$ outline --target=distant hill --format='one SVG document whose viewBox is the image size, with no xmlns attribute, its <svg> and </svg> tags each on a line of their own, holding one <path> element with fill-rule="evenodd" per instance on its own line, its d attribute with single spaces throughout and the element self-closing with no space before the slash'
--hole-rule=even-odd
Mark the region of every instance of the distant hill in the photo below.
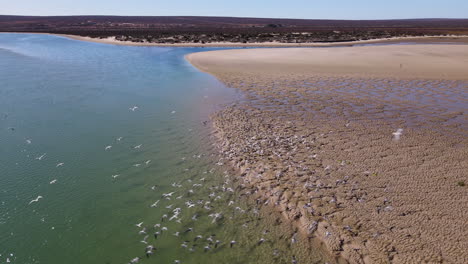
<svg viewBox="0 0 468 264">
<path fill-rule="evenodd" d="M 468 19 L 413 19 L 391 20 L 332 20 L 298 19 L 258 18 L 216 17 L 165 16 L 16 16 L 0 15 L 0 31 L 33 31 L 44 32 L 67 31 L 90 31 L 113 30 L 146 30 L 162 32 L 176 31 L 187 32 L 200 31 L 209 32 L 213 31 L 234 30 L 278 32 L 293 31 L 338 30 L 388 29 L 403 30 L 461 31 L 468 31 Z"/>
</svg>

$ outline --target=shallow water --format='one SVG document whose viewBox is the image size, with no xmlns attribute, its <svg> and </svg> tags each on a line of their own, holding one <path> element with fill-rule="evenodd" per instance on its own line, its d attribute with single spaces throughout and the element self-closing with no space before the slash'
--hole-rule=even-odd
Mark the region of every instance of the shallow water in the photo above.
<svg viewBox="0 0 468 264">
<path fill-rule="evenodd" d="M 291 245 L 289 236 L 283 236 L 284 226 L 274 224 L 277 216 L 261 210 L 257 213 L 251 203 L 226 188 L 237 186 L 213 153 L 210 125 L 203 125 L 211 112 L 242 96 L 235 91 L 224 86 L 214 78 L 197 70 L 184 60 L 184 54 L 211 49 L 195 48 L 129 47 L 82 42 L 54 36 L 27 34 L 0 34 L 0 264 L 9 260 L 13 263 L 128 263 L 133 257 L 143 257 L 142 263 L 206 263 L 290 263 L 293 254 L 299 259 L 307 254 L 300 245 Z M 146 245 L 154 245 L 157 249 L 150 258 L 145 258 Z M 169 221 L 176 208 L 180 208 L 180 214 Z M 155 239 L 153 234 L 161 231 L 162 227 L 168 227 Z M 175 192 L 166 200 L 161 194 Z M 220 212 L 220 217 L 216 219 L 208 215 Z M 322 261 L 317 252 L 317 257 L 307 262 Z M 231 249 L 229 244 L 231 240 L 238 241 Z M 259 238 L 265 238 L 266 242 L 258 245 Z M 44 198 L 31 203 L 38 195 Z M 202 239 L 194 240 L 197 235 L 203 235 Z M 146 226 L 145 234 L 138 234 Z M 213 234 L 213 242 L 206 240 Z M 215 249 L 216 240 L 222 242 Z M 180 245 L 187 241 L 187 249 Z M 159 200 L 156 208 L 150 206 Z M 189 208 L 188 201 L 196 205 Z M 198 213 L 198 220 L 191 219 Z M 135 225 L 142 222 L 141 228 Z"/>
</svg>

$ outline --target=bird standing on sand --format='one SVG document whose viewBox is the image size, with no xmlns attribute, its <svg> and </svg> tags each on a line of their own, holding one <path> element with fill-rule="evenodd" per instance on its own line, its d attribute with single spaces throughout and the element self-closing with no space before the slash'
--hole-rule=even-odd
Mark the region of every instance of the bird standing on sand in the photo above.
<svg viewBox="0 0 468 264">
<path fill-rule="evenodd" d="M 399 140 L 401 135 L 402 135 L 403 129 L 399 128 L 398 130 L 397 128 L 397 131 L 392 133 L 395 141 L 398 141 Z"/>
</svg>

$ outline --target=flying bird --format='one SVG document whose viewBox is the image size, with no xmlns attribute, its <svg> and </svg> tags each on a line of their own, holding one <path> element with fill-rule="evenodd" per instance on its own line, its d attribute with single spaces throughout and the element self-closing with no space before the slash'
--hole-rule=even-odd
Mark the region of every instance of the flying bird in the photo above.
<svg viewBox="0 0 468 264">
<path fill-rule="evenodd" d="M 44 197 L 40 196 L 38 196 L 37 198 L 30 201 L 29 204 L 31 204 L 35 202 L 37 202 Z"/>
<path fill-rule="evenodd" d="M 42 160 L 46 155 L 46 153 L 42 154 L 41 156 L 34 158 L 37 160 Z"/>
</svg>

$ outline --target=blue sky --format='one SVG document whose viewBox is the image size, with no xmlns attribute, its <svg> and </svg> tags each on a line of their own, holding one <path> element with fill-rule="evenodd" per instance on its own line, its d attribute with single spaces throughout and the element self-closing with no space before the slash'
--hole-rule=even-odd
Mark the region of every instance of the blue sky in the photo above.
<svg viewBox="0 0 468 264">
<path fill-rule="evenodd" d="M 0 14 L 11 15 L 135 15 L 166 16 L 179 15 L 202 16 L 228 16 L 251 17 L 305 18 L 316 19 L 387 19 L 410 18 L 468 18 L 468 0 L 227 0 L 99 0 L 0 0 Z"/>
</svg>

